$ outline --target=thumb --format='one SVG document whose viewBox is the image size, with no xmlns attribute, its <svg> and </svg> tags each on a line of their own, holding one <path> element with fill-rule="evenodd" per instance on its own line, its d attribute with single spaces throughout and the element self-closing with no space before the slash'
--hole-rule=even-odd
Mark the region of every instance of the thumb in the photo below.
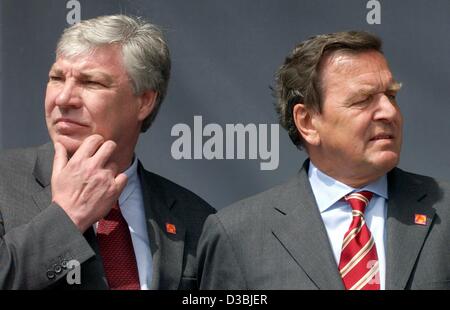
<svg viewBox="0 0 450 310">
<path fill-rule="evenodd" d="M 54 146 L 55 152 L 53 164 L 53 174 L 57 174 L 61 172 L 63 168 L 67 165 L 68 160 L 67 155 L 67 151 L 64 146 L 60 143 L 55 141 Z"/>
</svg>

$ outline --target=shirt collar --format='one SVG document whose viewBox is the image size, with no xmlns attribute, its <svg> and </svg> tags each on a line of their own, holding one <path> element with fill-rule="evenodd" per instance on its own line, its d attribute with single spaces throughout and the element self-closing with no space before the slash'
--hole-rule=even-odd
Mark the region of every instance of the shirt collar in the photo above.
<svg viewBox="0 0 450 310">
<path fill-rule="evenodd" d="M 310 161 L 308 176 L 318 206 L 321 213 L 325 211 L 336 203 L 344 196 L 352 192 L 365 190 L 370 191 L 379 196 L 388 199 L 387 180 L 386 174 L 375 181 L 361 188 L 353 188 L 329 176 L 322 172 Z"/>
<path fill-rule="evenodd" d="M 133 161 L 129 168 L 125 171 L 122 173 L 126 174 L 128 179 L 127 184 L 119 197 L 119 205 L 122 205 L 130 196 L 134 191 L 139 183 L 139 181 L 137 171 L 137 163 L 138 161 L 136 156 L 133 156 Z"/>
</svg>

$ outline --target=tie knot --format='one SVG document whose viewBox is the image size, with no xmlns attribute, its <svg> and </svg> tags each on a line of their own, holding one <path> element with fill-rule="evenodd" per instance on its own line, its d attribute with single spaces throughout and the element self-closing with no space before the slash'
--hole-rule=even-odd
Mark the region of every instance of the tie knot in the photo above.
<svg viewBox="0 0 450 310">
<path fill-rule="evenodd" d="M 373 195 L 373 193 L 369 191 L 362 191 L 360 192 L 355 192 L 345 196 L 345 200 L 349 203 L 353 211 L 358 211 L 364 214 L 365 210 L 365 209 L 369 203 L 369 202 Z"/>
</svg>

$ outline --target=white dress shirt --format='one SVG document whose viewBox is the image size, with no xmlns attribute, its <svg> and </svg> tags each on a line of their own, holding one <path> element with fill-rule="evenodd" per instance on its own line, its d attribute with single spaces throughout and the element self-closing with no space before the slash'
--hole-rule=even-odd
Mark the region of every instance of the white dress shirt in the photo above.
<svg viewBox="0 0 450 310">
<path fill-rule="evenodd" d="M 380 282 L 380 289 L 385 290 L 385 274 L 386 270 L 385 247 L 386 239 L 385 224 L 387 208 L 386 202 L 388 198 L 387 185 L 387 179 L 386 175 L 362 188 L 355 189 L 344 184 L 323 173 L 311 162 L 310 163 L 308 174 L 309 180 L 322 218 L 328 235 L 337 265 L 339 265 L 343 238 L 351 223 L 352 219 L 352 214 L 350 205 L 344 201 L 339 201 L 342 197 L 352 192 L 366 190 L 375 193 L 365 211 L 365 220 L 367 225 L 370 230 L 375 242 L 379 262 Z"/>
<path fill-rule="evenodd" d="M 144 209 L 144 205 L 141 186 L 137 171 L 137 160 L 135 156 L 132 164 L 124 173 L 128 176 L 128 181 L 126 186 L 119 197 L 119 206 L 123 216 L 128 224 L 130 232 L 137 263 L 140 284 L 141 290 L 146 290 L 150 289 L 152 281 L 152 258 L 147 230 L 146 219 Z M 96 228 L 98 223 L 96 223 L 94 228 Z"/>
</svg>

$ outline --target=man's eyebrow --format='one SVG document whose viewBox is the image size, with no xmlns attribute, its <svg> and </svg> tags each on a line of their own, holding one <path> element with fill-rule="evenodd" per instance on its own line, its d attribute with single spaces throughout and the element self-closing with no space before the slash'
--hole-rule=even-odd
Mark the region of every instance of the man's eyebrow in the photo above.
<svg viewBox="0 0 450 310">
<path fill-rule="evenodd" d="M 111 76 L 105 73 L 98 71 L 91 71 L 93 72 L 87 71 L 89 72 L 82 72 L 79 74 L 79 78 L 86 80 L 94 78 L 99 78 L 103 79 L 106 83 L 111 83 L 113 79 L 112 78 Z M 61 76 L 62 75 L 64 75 L 64 71 L 61 69 L 57 67 L 52 67 L 49 72 L 49 74 Z"/>
<path fill-rule="evenodd" d="M 398 92 L 401 88 L 402 87 L 402 83 L 400 82 L 398 82 L 394 80 L 388 85 L 387 90 L 388 91 Z"/>
<path fill-rule="evenodd" d="M 361 97 L 366 96 L 370 96 L 368 95 L 372 94 L 375 89 L 375 87 L 372 87 L 368 86 L 366 87 L 362 87 L 356 91 L 350 94 L 348 98 L 347 97 L 347 101 L 351 102 L 352 101 L 361 99 Z"/>
<path fill-rule="evenodd" d="M 105 73 L 97 71 L 92 71 L 94 72 L 83 72 L 79 75 L 81 79 L 85 79 L 100 78 L 107 82 L 107 83 L 111 83 L 113 79 L 112 78 L 111 76 Z"/>
<path fill-rule="evenodd" d="M 367 96 L 373 93 L 376 89 L 376 87 L 369 86 L 365 86 L 363 87 L 362 87 L 350 96 L 348 100 L 351 101 L 351 100 L 355 100 L 362 96 Z M 386 89 L 386 91 L 393 92 L 397 92 L 401 89 L 402 85 L 401 83 L 394 80 L 391 80 L 388 85 Z"/>
<path fill-rule="evenodd" d="M 49 74 L 62 75 L 63 75 L 63 70 L 59 69 L 61 68 L 56 67 L 52 67 L 49 72 Z"/>
</svg>

